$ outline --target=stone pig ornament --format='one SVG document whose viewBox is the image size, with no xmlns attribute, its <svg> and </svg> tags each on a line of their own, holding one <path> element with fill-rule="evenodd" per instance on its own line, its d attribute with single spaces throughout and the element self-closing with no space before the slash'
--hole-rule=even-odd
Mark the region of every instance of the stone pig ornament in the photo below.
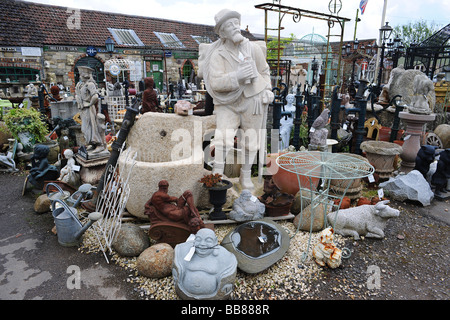
<svg viewBox="0 0 450 320">
<path fill-rule="evenodd" d="M 388 220 L 391 218 L 399 216 L 399 210 L 387 206 L 389 200 L 379 201 L 376 205 L 363 205 L 333 212 L 327 215 L 328 222 L 334 227 L 335 232 L 344 236 L 353 236 L 355 240 L 359 240 L 361 235 L 369 238 L 384 239 L 384 229 Z"/>
</svg>

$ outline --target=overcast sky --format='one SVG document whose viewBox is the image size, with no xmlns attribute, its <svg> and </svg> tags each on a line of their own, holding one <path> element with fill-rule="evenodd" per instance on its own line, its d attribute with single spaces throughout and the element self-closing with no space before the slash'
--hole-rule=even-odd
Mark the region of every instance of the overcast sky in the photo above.
<svg viewBox="0 0 450 320">
<path fill-rule="evenodd" d="M 247 25 L 251 33 L 264 34 L 264 10 L 255 8 L 255 5 L 266 3 L 274 3 L 292 7 L 330 15 L 329 4 L 334 2 L 342 3 L 342 7 L 338 15 L 352 20 L 345 24 L 344 40 L 352 40 L 354 36 L 356 14 L 361 0 L 281 0 L 277 1 L 265 0 L 260 1 L 250 0 L 35 0 L 31 2 L 57 5 L 72 8 L 77 8 L 168 19 L 210 25 L 214 25 L 214 15 L 223 8 L 233 9 L 242 14 L 241 25 L 244 30 Z M 393 27 L 406 24 L 420 20 L 424 20 L 429 24 L 434 23 L 442 27 L 450 23 L 450 0 L 369 0 L 363 15 L 359 12 L 360 21 L 357 25 L 356 38 L 361 39 L 377 39 L 381 25 L 384 4 L 386 1 L 386 13 L 385 20 Z M 282 35 L 287 36 L 292 33 L 299 39 L 308 34 L 314 33 L 326 36 L 328 30 L 326 21 L 303 17 L 299 23 L 292 22 L 292 15 L 285 15 L 281 25 L 285 28 Z M 268 28 L 277 28 L 278 14 L 274 12 L 269 12 Z M 332 30 L 331 34 L 340 34 L 340 28 L 336 25 Z M 332 41 L 337 41 L 338 37 L 332 37 Z M 272 35 L 276 36 L 275 32 L 271 30 Z"/>
</svg>

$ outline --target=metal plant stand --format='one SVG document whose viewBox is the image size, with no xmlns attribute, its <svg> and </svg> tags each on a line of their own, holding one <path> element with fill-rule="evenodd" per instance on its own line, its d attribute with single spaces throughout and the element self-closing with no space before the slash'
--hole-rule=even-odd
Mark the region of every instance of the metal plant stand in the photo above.
<svg viewBox="0 0 450 320">
<path fill-rule="evenodd" d="M 349 187 L 352 186 L 355 180 L 370 176 L 375 171 L 374 167 L 366 161 L 346 155 L 336 153 L 313 151 L 303 151 L 283 154 L 276 159 L 277 165 L 285 170 L 296 174 L 299 183 L 302 214 L 305 202 L 309 199 L 311 214 L 311 221 L 309 239 L 307 249 L 302 256 L 302 261 L 305 261 L 310 248 L 310 244 L 314 217 L 317 214 L 324 214 L 324 228 L 328 225 L 334 226 L 335 220 L 331 223 L 327 221 L 326 215 L 333 210 L 339 210 L 343 199 Z M 324 208 L 323 213 L 319 212 L 315 212 L 319 205 Z M 301 222 L 300 221 L 297 228 L 297 233 Z M 344 249 L 343 252 L 350 251 Z"/>
</svg>

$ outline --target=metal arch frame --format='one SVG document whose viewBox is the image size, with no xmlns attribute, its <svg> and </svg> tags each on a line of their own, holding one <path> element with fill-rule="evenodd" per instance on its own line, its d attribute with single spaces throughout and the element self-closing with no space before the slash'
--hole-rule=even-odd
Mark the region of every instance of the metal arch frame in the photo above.
<svg viewBox="0 0 450 320">
<path fill-rule="evenodd" d="M 285 15 L 289 14 L 293 15 L 293 21 L 297 23 L 304 17 L 312 18 L 327 21 L 328 26 L 327 47 L 330 45 L 330 29 L 333 28 L 336 22 L 340 25 L 341 29 L 339 50 L 336 82 L 339 83 L 340 79 L 341 59 L 341 53 L 343 41 L 345 22 L 351 21 L 351 19 L 337 16 L 338 15 L 326 14 L 317 12 L 273 3 L 264 3 L 255 5 L 255 8 L 265 10 L 265 32 L 264 39 L 267 44 L 267 33 L 268 11 L 279 12 L 278 31 L 278 58 L 277 77 L 279 72 L 280 50 L 280 38 L 281 22 Z M 325 70 L 327 71 L 329 56 L 327 51 L 326 60 L 326 66 Z"/>
</svg>

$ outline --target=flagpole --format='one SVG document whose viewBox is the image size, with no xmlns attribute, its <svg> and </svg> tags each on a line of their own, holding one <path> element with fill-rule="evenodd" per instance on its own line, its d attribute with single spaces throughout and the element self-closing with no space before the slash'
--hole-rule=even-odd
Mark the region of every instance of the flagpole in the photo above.
<svg viewBox="0 0 450 320">
<path fill-rule="evenodd" d="M 381 31 L 380 31 L 378 44 L 377 57 L 376 66 L 375 70 L 374 83 L 377 83 L 378 78 L 378 74 L 377 70 L 379 69 L 379 64 L 383 62 L 380 61 L 381 50 L 382 42 L 381 36 L 382 37 Z M 382 17 L 381 25 L 380 29 L 384 26 L 385 22 L 386 9 L 387 5 L 387 0 L 384 0 L 383 10 Z"/>
<path fill-rule="evenodd" d="M 354 42 L 356 39 L 356 33 L 357 29 L 358 17 L 359 9 L 357 9 L 356 12 L 355 26 L 354 35 Z"/>
</svg>

